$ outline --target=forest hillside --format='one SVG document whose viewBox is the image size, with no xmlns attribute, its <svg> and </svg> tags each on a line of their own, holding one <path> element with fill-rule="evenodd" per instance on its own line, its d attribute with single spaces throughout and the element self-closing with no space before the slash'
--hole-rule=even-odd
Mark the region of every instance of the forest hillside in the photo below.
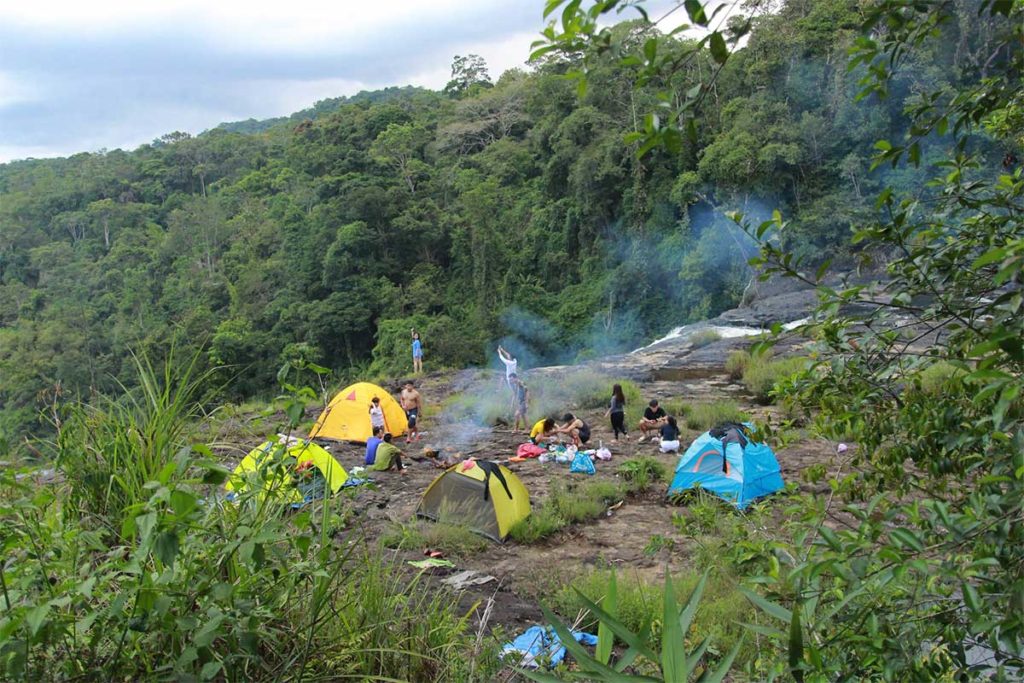
<svg viewBox="0 0 1024 683">
<path fill-rule="evenodd" d="M 459 57 L 444 92 L 402 87 L 323 102 L 290 118 L 227 124 L 194 137 L 174 132 L 132 151 L 118 150 L 0 164 L 0 444 L 17 445 L 25 435 L 49 431 L 41 410 L 56 400 L 105 393 L 133 380 L 131 352 L 160 356 L 170 344 L 183 353 L 204 348 L 203 363 L 223 368 L 233 400 L 271 393 L 283 361 L 301 359 L 333 369 L 340 379 L 397 370 L 406 359 L 409 328 L 421 330 L 431 369 L 482 363 L 497 339 L 529 363 L 568 361 L 635 347 L 677 325 L 715 315 L 737 304 L 753 273 L 746 264 L 757 247 L 725 214 L 737 210 L 758 222 L 779 209 L 789 220 L 781 245 L 820 263 L 828 257 L 849 268 L 858 262 L 850 226 L 871 216 L 882 182 L 911 195 L 925 194 L 926 173 L 869 169 L 874 140 L 900 135 L 906 127 L 901 111 L 923 85 L 953 84 L 978 61 L 985 37 L 968 21 L 949 28 L 954 38 L 917 55 L 893 81 L 888 98 L 854 101 L 863 70 L 847 71 L 847 54 L 864 19 L 856 1 L 793 0 L 754 18 L 749 40 L 725 64 L 699 108 L 696 127 L 677 154 L 657 149 L 640 159 L 625 137 L 644 129 L 664 87 L 681 94 L 719 67 L 707 49 L 671 75 L 634 87 L 653 30 L 639 21 L 613 28 L 618 53 L 588 55 L 588 88 L 582 98 L 566 72 L 578 67 L 585 54 L 551 53 L 527 69 L 491 76 L 478 56 Z M 659 50 L 684 52 L 691 44 L 664 37 Z M 632 69 L 621 66 L 627 54 L 639 56 Z M 934 155 L 927 145 L 921 155 L 926 166 Z"/>
</svg>

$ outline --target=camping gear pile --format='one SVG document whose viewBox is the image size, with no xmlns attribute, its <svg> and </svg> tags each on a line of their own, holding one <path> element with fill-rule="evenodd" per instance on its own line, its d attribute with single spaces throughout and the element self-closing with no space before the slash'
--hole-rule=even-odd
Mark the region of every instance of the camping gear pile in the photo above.
<svg viewBox="0 0 1024 683">
<path fill-rule="evenodd" d="M 591 475 L 596 474 L 595 460 L 611 460 L 611 452 L 602 446 L 597 449 L 580 450 L 574 445 L 557 444 L 549 446 L 546 452 L 541 453 L 537 459 L 542 464 L 553 462 L 557 464 L 568 464 L 570 473 L 581 473 Z M 519 462 L 520 458 L 512 459 L 512 461 Z"/>
</svg>

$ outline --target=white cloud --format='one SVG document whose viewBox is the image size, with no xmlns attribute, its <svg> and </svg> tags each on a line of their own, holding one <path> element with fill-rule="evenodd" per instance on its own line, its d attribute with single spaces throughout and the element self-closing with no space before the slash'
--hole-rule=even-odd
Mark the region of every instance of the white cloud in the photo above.
<svg viewBox="0 0 1024 683">
<path fill-rule="evenodd" d="M 439 18 L 471 14 L 481 9 L 490 12 L 501 9 L 502 4 L 493 0 L 470 2 L 463 0 L 391 0 L 369 3 L 340 0 L 307 0 L 298 3 L 256 2 L 245 0 L 149 0 L 106 0 L 102 2 L 83 2 L 79 0 L 38 0 L 34 2 L 16 2 L 0 4 L 0 21 L 19 25 L 30 30 L 71 31 L 96 37 L 121 37 L 127 32 L 157 27 L 177 27 L 192 36 L 217 40 L 221 45 L 245 52 L 282 48 L 300 51 L 327 47 L 341 43 L 368 45 L 377 37 L 396 27 L 437 24 Z"/>
<path fill-rule="evenodd" d="M 156 0 L 144 2 L 121 0 L 91 3 L 44 0 L 17 3 L 0 0 L 0 127 L 4 146 L 0 151 L 0 162 L 26 154 L 42 156 L 138 145 L 175 129 L 198 133 L 223 121 L 286 115 L 326 98 L 354 94 L 360 90 L 411 84 L 440 89 L 448 80 L 454 54 L 480 53 L 488 62 L 494 77 L 526 60 L 531 42 L 542 25 L 540 4 L 527 0 L 510 3 L 500 0 L 381 0 L 375 3 L 317 0 L 305 3 L 256 3 L 237 0 Z"/>
<path fill-rule="evenodd" d="M 33 101 L 40 97 L 39 89 L 37 85 L 28 80 L 20 78 L 13 74 L 0 71 L 0 109 L 14 105 Z"/>
</svg>

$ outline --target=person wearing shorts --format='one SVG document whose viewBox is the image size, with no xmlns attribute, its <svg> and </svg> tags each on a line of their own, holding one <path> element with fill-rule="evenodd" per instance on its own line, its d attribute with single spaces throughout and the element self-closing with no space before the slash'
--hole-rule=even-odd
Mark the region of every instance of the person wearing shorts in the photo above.
<svg viewBox="0 0 1024 683">
<path fill-rule="evenodd" d="M 419 333 L 415 329 L 411 329 L 412 339 L 413 372 L 420 375 L 422 372 L 422 365 L 423 351 Z"/>
<path fill-rule="evenodd" d="M 584 421 L 571 413 L 566 413 L 563 418 L 564 424 L 556 430 L 559 433 L 568 434 L 572 439 L 574 444 L 578 447 L 588 442 L 591 434 L 589 425 Z"/>
<path fill-rule="evenodd" d="M 667 423 L 667 414 L 664 408 L 660 407 L 657 399 L 652 399 L 649 404 L 648 408 L 645 409 L 643 417 L 640 421 L 638 427 L 641 432 L 639 439 L 641 442 L 647 439 L 649 431 L 658 430 Z"/>
<path fill-rule="evenodd" d="M 405 384 L 400 396 L 400 402 L 408 420 L 409 432 L 406 443 L 419 440 L 418 424 L 418 414 L 422 406 L 422 401 L 420 393 L 416 390 L 414 384 L 410 381 Z"/>
<path fill-rule="evenodd" d="M 514 420 L 513 431 L 518 431 L 521 421 L 524 432 L 527 428 L 527 418 L 529 391 L 525 384 L 520 381 L 517 375 L 513 373 L 510 377 L 511 385 L 513 392 L 513 404 Z"/>
</svg>

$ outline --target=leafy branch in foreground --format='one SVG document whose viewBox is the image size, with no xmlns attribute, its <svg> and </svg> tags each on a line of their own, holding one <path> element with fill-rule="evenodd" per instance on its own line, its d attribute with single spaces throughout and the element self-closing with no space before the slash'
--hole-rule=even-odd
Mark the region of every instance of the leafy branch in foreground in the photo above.
<svg viewBox="0 0 1024 683">
<path fill-rule="evenodd" d="M 749 17 L 732 15 L 739 2 L 703 3 L 698 0 L 671 3 L 661 16 L 651 17 L 641 1 L 596 0 L 586 8 L 580 0 L 547 0 L 543 16 L 547 19 L 559 13 L 542 32 L 543 38 L 534 43 L 530 61 L 537 61 L 552 52 L 579 56 L 579 68 L 570 70 L 566 76 L 577 81 L 580 96 L 586 93 L 588 73 L 598 59 L 609 53 L 617 57 L 621 69 L 628 71 L 636 70 L 637 87 L 653 83 L 659 84 L 656 109 L 645 115 L 643 128 L 627 135 L 626 142 L 640 144 L 636 154 L 641 157 L 657 147 L 663 147 L 675 155 L 681 151 L 684 133 L 692 139 L 697 138 L 696 112 L 718 78 L 731 53 L 752 28 Z M 689 86 L 681 99 L 672 85 L 666 85 L 674 75 L 693 63 L 705 49 L 709 52 L 714 63 L 711 73 Z M 638 52 L 629 41 L 620 39 L 612 28 L 602 23 L 609 15 L 622 13 L 633 9 L 640 18 L 643 43 Z M 685 11 L 690 23 L 680 23 L 663 36 L 657 27 L 681 11 Z M 699 33 L 699 39 L 678 43 L 662 39 Z"/>
<path fill-rule="evenodd" d="M 970 2 L 878 0 L 861 7 L 863 26 L 850 54 L 849 72 L 859 77 L 862 106 L 910 87 L 915 93 L 903 100 L 903 120 L 890 128 L 903 139 L 876 141 L 874 166 L 906 164 L 908 176 L 926 159 L 937 176 L 924 190 L 884 189 L 879 194 L 874 217 L 859 221 L 853 242 L 865 264 L 884 263 L 884 275 L 872 284 L 825 281 L 831 264 L 817 253 L 794 254 L 801 227 L 780 214 L 747 230 L 761 245 L 761 255 L 752 261 L 766 276 L 785 275 L 817 288 L 822 301 L 813 322 L 802 330 L 815 341 L 809 371 L 783 382 L 786 396 L 816 413 L 821 433 L 859 442 L 852 462 L 859 476 L 841 481 L 829 515 L 811 523 L 786 555 L 794 559 L 775 576 L 755 577 L 763 594 L 748 592 L 750 599 L 785 627 L 754 627 L 789 652 L 788 660 L 776 662 L 775 675 L 787 671 L 798 680 L 877 678 L 882 680 L 1017 679 L 1024 665 L 1024 523 L 1024 315 L 1024 180 L 1020 128 L 1024 115 L 1020 86 L 1024 70 L 1024 4 L 1018 0 Z M 642 3 L 596 2 L 583 11 L 580 3 L 551 1 L 546 9 L 563 8 L 561 31 L 549 26 L 543 51 L 556 42 L 582 59 L 581 77 L 586 77 L 586 50 L 609 51 L 615 47 L 597 22 L 602 14 Z M 919 69 L 953 43 L 971 56 L 952 61 L 961 73 L 957 79 L 921 79 Z M 645 51 L 644 73 L 634 83 L 668 74 L 656 42 Z M 644 150 L 657 146 L 672 151 L 679 146 L 648 126 Z"/>
<path fill-rule="evenodd" d="M 1000 123 L 1022 116 L 1018 85 L 1024 69 L 1024 4 L 998 2 L 981 4 L 977 18 L 991 27 L 976 84 L 966 89 L 926 93 L 906 108 L 911 125 L 905 143 L 878 142 L 876 163 L 920 160 L 919 144 L 926 135 L 952 133 L 952 153 L 938 165 L 931 199 L 897 199 L 889 189 L 878 198 L 879 220 L 859 230 L 854 238 L 871 256 L 888 260 L 884 279 L 870 284 L 825 286 L 826 263 L 810 276 L 801 261 L 763 237 L 773 231 L 784 234 L 788 226 L 780 215 L 750 232 L 763 241 L 757 262 L 767 275 L 780 274 L 815 285 L 822 300 L 814 322 L 805 331 L 816 341 L 816 366 L 788 386 L 789 396 L 818 411 L 823 430 L 849 430 L 860 446 L 855 462 L 864 473 L 843 511 L 852 520 L 843 527 L 820 526 L 807 536 L 800 560 L 784 578 L 763 581 L 779 600 L 792 602 L 792 610 L 762 600 L 757 603 L 769 614 L 789 623 L 789 634 L 770 630 L 790 650 L 790 669 L 798 679 L 873 673 L 886 679 L 922 680 L 951 675 L 1009 680 L 1024 672 L 1024 524 L 1024 341 L 1024 175 L 1019 167 L 990 168 L 977 153 L 979 125 L 995 136 L 1007 133 Z M 880 94 L 908 51 L 941 36 L 952 20 L 950 4 L 881 2 L 871 18 L 891 28 L 881 38 L 863 39 L 854 50 L 854 63 L 872 64 L 863 85 Z M 1020 141 L 1009 135 L 1001 141 L 1012 149 Z"/>
<path fill-rule="evenodd" d="M 703 669 L 699 679 L 704 683 L 719 683 L 728 672 L 742 645 L 741 638 L 712 671 L 704 658 L 711 641 L 707 637 L 690 651 L 686 652 L 685 639 L 697 610 L 707 579 L 706 575 L 702 577 L 685 603 L 681 607 L 677 601 L 671 577 L 666 571 L 660 653 L 654 650 L 650 624 L 646 624 L 636 632 L 631 631 L 615 617 L 616 583 L 613 573 L 608 592 L 600 606 L 576 589 L 581 602 L 599 621 L 599 636 L 596 653 L 593 657 L 573 637 L 570 629 L 548 609 L 543 610 L 546 618 L 577 663 L 578 670 L 567 672 L 564 679 L 544 672 L 521 670 L 521 674 L 540 683 L 567 680 L 608 681 L 661 681 L 682 683 L 691 680 L 696 671 Z M 638 664 L 655 666 L 659 677 L 626 673 L 627 669 Z M 629 648 L 613 665 L 609 662 L 615 637 Z"/>
</svg>

